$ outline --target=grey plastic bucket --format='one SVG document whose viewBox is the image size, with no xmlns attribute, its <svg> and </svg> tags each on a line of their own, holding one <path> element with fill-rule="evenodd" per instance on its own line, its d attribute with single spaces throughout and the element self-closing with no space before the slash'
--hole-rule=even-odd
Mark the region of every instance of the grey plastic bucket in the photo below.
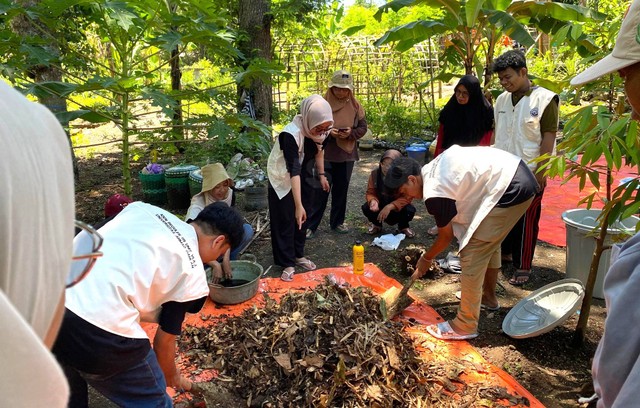
<svg viewBox="0 0 640 408">
<path fill-rule="evenodd" d="M 263 209 L 268 207 L 268 191 L 266 186 L 253 186 L 245 188 L 245 203 L 244 208 L 248 211 L 254 211 Z"/>
<path fill-rule="evenodd" d="M 595 247 L 595 237 L 590 235 L 598 223 L 597 218 L 602 210 L 590 209 L 573 209 L 563 212 L 562 217 L 566 227 L 566 277 L 578 279 L 585 285 L 588 277 L 592 258 Z M 623 235 L 635 233 L 635 224 L 640 221 L 638 217 L 633 216 L 608 227 L 605 245 L 610 246 Z M 592 297 L 604 299 L 603 282 L 610 265 L 611 250 L 607 249 L 603 251 L 599 264 Z"/>
</svg>

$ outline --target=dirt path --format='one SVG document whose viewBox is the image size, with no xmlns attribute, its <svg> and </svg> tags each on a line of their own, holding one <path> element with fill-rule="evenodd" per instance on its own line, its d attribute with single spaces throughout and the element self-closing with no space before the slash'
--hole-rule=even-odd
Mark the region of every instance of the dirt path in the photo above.
<svg viewBox="0 0 640 408">
<path fill-rule="evenodd" d="M 536 250 L 532 279 L 522 288 L 512 287 L 507 281 L 512 272 L 512 267 L 505 267 L 499 281 L 505 289 L 499 292 L 502 309 L 491 313 L 483 312 L 480 321 L 480 336 L 470 342 L 488 361 L 508 372 L 548 407 L 577 407 L 577 397 L 592 395 L 590 362 L 602 332 L 605 313 L 602 300 L 595 300 L 590 316 L 585 345 L 575 350 L 570 345 L 577 319 L 577 314 L 559 327 L 546 334 L 531 339 L 515 340 L 505 335 L 501 329 L 502 320 L 514 305 L 533 290 L 564 277 L 565 263 L 565 249 L 540 243 Z M 397 251 L 386 251 L 370 246 L 372 237 L 366 233 L 367 223 L 359 208 L 363 202 L 369 172 L 376 166 L 382 150 L 361 151 L 361 159 L 355 167 L 350 187 L 347 218 L 351 233 L 342 235 L 331 232 L 328 226 L 328 210 L 316 236 L 307 242 L 306 253 L 320 268 L 351 264 L 352 243 L 358 238 L 365 244 L 365 262 L 372 262 L 387 274 L 402 282 L 409 277 L 403 269 L 403 259 L 406 254 L 415 254 L 417 249 L 428 247 L 434 239 L 425 232 L 435 223 L 420 203 L 414 202 L 418 212 L 411 226 L 418 235 L 412 239 L 405 239 Z M 102 206 L 109 195 L 121 192 L 119 176 L 119 159 L 115 154 L 97 155 L 92 159 L 79 161 L 82 175 L 76 194 L 78 218 L 90 222 L 101 219 Z M 416 284 L 413 293 L 432 306 L 446 319 L 455 315 L 457 304 L 454 294 L 459 288 L 458 275 L 446 274 L 437 280 L 426 279 Z M 264 231 L 251 245 L 247 251 L 255 255 L 265 269 L 273 263 L 268 231 Z M 256 214 L 243 211 L 243 193 L 239 193 L 237 207 L 244 212 L 247 219 L 254 219 Z M 142 199 L 139 182 L 134 180 L 134 199 Z M 98 407 L 110 406 L 95 395 L 91 406 Z M 268 276 L 279 276 L 279 267 L 272 267 Z M 385 232 L 395 232 L 387 226 Z"/>
</svg>

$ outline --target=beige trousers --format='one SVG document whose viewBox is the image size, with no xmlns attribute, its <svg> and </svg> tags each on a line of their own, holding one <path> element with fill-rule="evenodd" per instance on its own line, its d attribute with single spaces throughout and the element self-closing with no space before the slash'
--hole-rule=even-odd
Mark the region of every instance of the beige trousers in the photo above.
<svg viewBox="0 0 640 408">
<path fill-rule="evenodd" d="M 484 278 L 487 268 L 501 268 L 501 243 L 512 228 L 525 212 L 533 199 L 529 199 L 525 202 L 508 208 L 494 207 L 481 223 L 473 234 L 467 245 L 460 252 L 461 266 L 462 270 L 461 277 L 461 299 L 456 318 L 451 323 L 461 332 L 467 334 L 477 332 L 478 323 L 480 312 Z"/>
</svg>

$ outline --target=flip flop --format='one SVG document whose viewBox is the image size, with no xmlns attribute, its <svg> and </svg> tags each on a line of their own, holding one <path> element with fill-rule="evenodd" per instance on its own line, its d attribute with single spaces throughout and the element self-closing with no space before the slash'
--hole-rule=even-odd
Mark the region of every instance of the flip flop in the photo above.
<svg viewBox="0 0 640 408">
<path fill-rule="evenodd" d="M 529 282 L 530 274 L 531 276 L 531 271 L 529 270 L 516 270 L 511 278 L 508 282 L 512 285 L 515 286 L 522 286 Z M 523 281 L 519 281 L 516 279 L 526 277 L 527 279 Z"/>
<path fill-rule="evenodd" d="M 372 224 L 368 229 L 368 234 L 373 235 L 375 235 L 382 232 L 382 228 L 383 227 Z"/>
<path fill-rule="evenodd" d="M 341 234 L 346 234 L 350 232 L 349 228 L 346 225 L 342 224 L 333 229 L 334 232 Z"/>
<path fill-rule="evenodd" d="M 487 305 L 481 303 L 481 309 L 484 309 L 488 311 L 497 311 L 501 309 L 501 306 L 498 302 L 497 306 L 493 307 L 491 307 Z"/>
<path fill-rule="evenodd" d="M 296 266 L 302 267 L 304 269 L 308 271 L 311 271 L 316 269 L 317 267 L 311 260 L 307 259 L 302 259 L 304 260 L 296 260 Z"/>
<path fill-rule="evenodd" d="M 293 281 L 293 276 L 295 272 L 295 269 L 290 267 L 290 270 L 289 268 L 285 268 L 282 272 L 280 279 L 286 282 L 290 282 Z"/>
<path fill-rule="evenodd" d="M 408 238 L 414 238 L 415 236 L 415 232 L 410 228 L 408 227 L 401 230 L 399 231 L 402 233 Z"/>
<path fill-rule="evenodd" d="M 466 340 L 476 338 L 478 335 L 478 333 L 464 334 L 459 334 L 454 331 L 448 321 L 444 322 L 427 326 L 427 331 L 434 337 L 443 340 Z"/>
</svg>

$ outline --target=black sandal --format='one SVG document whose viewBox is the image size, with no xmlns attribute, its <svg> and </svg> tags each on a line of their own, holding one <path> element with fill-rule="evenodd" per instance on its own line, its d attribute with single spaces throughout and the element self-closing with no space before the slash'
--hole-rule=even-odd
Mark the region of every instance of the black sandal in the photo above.
<svg viewBox="0 0 640 408">
<path fill-rule="evenodd" d="M 522 286 L 528 282 L 530 278 L 531 272 L 530 270 L 516 270 L 511 278 L 508 282 L 512 285 L 515 286 Z M 523 278 L 526 277 L 527 279 L 523 281 L 518 281 L 518 278 Z"/>
</svg>

